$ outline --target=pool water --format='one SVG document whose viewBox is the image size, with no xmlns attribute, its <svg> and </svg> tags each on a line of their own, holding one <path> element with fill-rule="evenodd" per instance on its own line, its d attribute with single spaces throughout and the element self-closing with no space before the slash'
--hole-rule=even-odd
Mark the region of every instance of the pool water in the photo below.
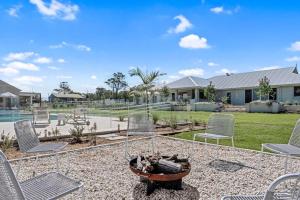
<svg viewBox="0 0 300 200">
<path fill-rule="evenodd" d="M 21 113 L 18 111 L 12 111 L 0 110 L 0 122 L 13 122 L 21 120 L 32 120 L 33 118 L 32 114 L 27 114 Z M 55 115 L 50 115 L 50 119 L 53 120 L 57 119 L 57 116 Z"/>
</svg>

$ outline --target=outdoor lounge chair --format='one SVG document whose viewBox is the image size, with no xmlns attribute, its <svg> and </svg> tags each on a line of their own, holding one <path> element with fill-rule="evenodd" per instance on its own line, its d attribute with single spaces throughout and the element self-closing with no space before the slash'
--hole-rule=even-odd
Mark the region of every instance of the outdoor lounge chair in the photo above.
<svg viewBox="0 0 300 200">
<path fill-rule="evenodd" d="M 195 141 L 197 136 L 205 139 L 205 143 L 207 143 L 207 139 L 215 139 L 217 140 L 217 144 L 219 144 L 219 140 L 224 139 L 231 139 L 232 145 L 233 148 L 234 146 L 234 116 L 230 114 L 211 114 L 208 120 L 208 124 L 205 133 L 198 133 L 194 134 L 193 139 L 193 141 Z"/>
<path fill-rule="evenodd" d="M 226 196 L 222 197 L 222 200 L 299 200 L 300 198 L 300 173 L 295 173 L 297 174 L 290 174 L 284 175 L 278 178 L 271 183 L 268 188 L 265 194 L 257 195 L 238 195 Z"/>
<path fill-rule="evenodd" d="M 19 146 L 20 151 L 26 153 L 55 153 L 56 159 L 56 167 L 58 171 L 58 161 L 57 152 L 60 151 L 67 146 L 67 143 L 47 143 L 41 144 L 37 135 L 34 127 L 32 123 L 28 120 L 22 120 L 14 123 L 14 126 L 18 144 Z M 37 158 L 38 160 L 38 154 L 37 156 L 36 160 Z M 34 173 L 35 175 L 35 170 Z"/>
<path fill-rule="evenodd" d="M 56 172 L 49 172 L 27 180 L 22 182 L 19 182 L 16 177 L 10 164 L 5 156 L 1 150 L 0 152 L 0 199 L 3 200 L 42 200 L 57 199 L 73 192 L 77 190 L 81 189 L 82 198 L 84 199 L 83 183 L 74 180 L 68 177 Z"/>
<path fill-rule="evenodd" d="M 150 116 L 145 112 L 146 113 L 142 112 L 141 113 L 137 113 L 131 114 L 129 115 L 128 119 L 127 136 L 125 144 L 125 157 L 128 161 L 135 156 L 129 153 L 129 136 L 139 136 L 150 137 L 151 139 L 150 150 L 153 155 L 154 151 L 154 142 L 155 132 L 153 122 L 151 115 Z"/>
<path fill-rule="evenodd" d="M 75 109 L 74 110 L 73 116 L 72 120 L 73 119 L 75 123 L 86 123 L 87 119 L 87 108 L 77 108 Z"/>
<path fill-rule="evenodd" d="M 50 124 L 50 115 L 48 111 L 47 112 L 47 108 L 34 108 L 33 111 L 33 123 L 35 124 L 39 123 L 43 123 Z"/>
<path fill-rule="evenodd" d="M 268 143 L 266 144 L 262 144 L 261 152 L 262 151 L 263 153 L 264 149 L 266 149 L 273 152 L 281 154 L 286 156 L 284 169 L 284 173 L 288 172 L 287 171 L 287 165 L 288 157 L 291 156 L 300 156 L 300 118 L 296 123 L 291 136 L 289 140 L 288 144 L 272 144 Z"/>
</svg>

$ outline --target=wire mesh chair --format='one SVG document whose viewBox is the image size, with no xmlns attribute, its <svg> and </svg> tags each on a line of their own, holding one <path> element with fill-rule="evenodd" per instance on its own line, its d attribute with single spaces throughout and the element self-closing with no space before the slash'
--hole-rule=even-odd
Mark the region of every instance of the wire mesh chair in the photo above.
<svg viewBox="0 0 300 200">
<path fill-rule="evenodd" d="M 291 136 L 289 140 L 288 144 L 272 144 L 270 143 L 262 144 L 261 152 L 263 152 L 265 148 L 266 149 L 270 151 L 284 155 L 285 155 L 286 159 L 285 158 L 284 173 L 288 172 L 287 171 L 288 166 L 288 160 L 289 156 L 300 156 L 300 118 L 296 123 Z"/>
<path fill-rule="evenodd" d="M 41 123 L 45 123 L 50 124 L 50 115 L 48 111 L 47 112 L 47 108 L 34 108 L 33 111 L 33 122 L 34 124 Z"/>
<path fill-rule="evenodd" d="M 37 135 L 34 127 L 32 123 L 28 120 L 22 120 L 14 123 L 15 132 L 17 137 L 17 141 L 19 146 L 20 151 L 26 153 L 37 153 L 35 165 L 37 162 L 39 153 L 55 153 L 56 161 L 56 169 L 58 170 L 59 166 L 58 165 L 58 159 L 57 152 L 61 151 L 63 149 L 67 146 L 67 143 L 49 143 L 41 144 Z M 35 171 L 34 169 L 33 175 L 35 175 Z M 17 174 L 19 173 L 19 169 L 18 168 Z"/>
<path fill-rule="evenodd" d="M 72 119 L 73 119 L 75 123 L 86 123 L 87 119 L 87 115 L 88 111 L 87 108 L 81 107 L 77 108 L 75 108 L 74 111 Z"/>
<path fill-rule="evenodd" d="M 265 194 L 257 195 L 238 195 L 226 196 L 222 197 L 222 200 L 299 200 L 300 198 L 300 173 L 295 173 L 297 174 L 290 174 L 284 175 L 278 178 L 271 183 L 268 188 Z"/>
<path fill-rule="evenodd" d="M 195 141 L 197 136 L 205 139 L 205 143 L 207 143 L 207 139 L 216 139 L 217 141 L 218 146 L 219 144 L 219 140 L 222 139 L 231 139 L 232 145 L 233 148 L 234 146 L 234 122 L 235 124 L 234 116 L 231 114 L 211 114 L 208 120 L 208 124 L 205 133 L 198 133 L 194 134 L 193 139 L 193 141 Z"/>
<path fill-rule="evenodd" d="M 16 177 L 10 165 L 2 151 L 0 151 L 0 199 L 3 200 L 40 200 L 57 199 L 73 192 L 77 190 L 81 189 L 82 197 L 84 199 L 83 183 L 74 180 L 57 172 L 51 172 L 43 174 L 31 179 L 29 179 L 23 182 L 19 182 Z"/>
<path fill-rule="evenodd" d="M 155 131 L 153 121 L 151 115 L 146 112 L 135 112 L 137 113 L 130 114 L 128 118 L 127 135 L 126 141 L 125 144 L 125 157 L 128 161 L 134 157 L 134 156 L 129 153 L 129 136 L 139 136 L 150 137 L 151 142 L 150 149 L 150 150 L 153 155 L 154 151 L 154 143 Z"/>
</svg>

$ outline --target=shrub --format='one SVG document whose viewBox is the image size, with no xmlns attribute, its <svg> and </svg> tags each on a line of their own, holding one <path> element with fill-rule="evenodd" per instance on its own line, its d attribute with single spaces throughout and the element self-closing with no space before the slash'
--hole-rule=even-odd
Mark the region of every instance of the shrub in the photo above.
<svg viewBox="0 0 300 200">
<path fill-rule="evenodd" d="M 125 116 L 121 115 L 119 117 L 119 121 L 123 122 L 125 118 Z"/>
<path fill-rule="evenodd" d="M 171 128 L 173 132 L 177 127 L 179 125 L 177 124 L 177 120 L 176 116 L 171 116 L 170 120 L 169 121 L 169 125 Z"/>
<path fill-rule="evenodd" d="M 83 126 L 78 126 L 80 125 L 75 124 L 73 129 L 72 127 L 69 131 L 69 132 L 72 137 L 73 142 L 76 143 L 81 143 L 82 141 L 81 137 L 83 136 L 83 132 L 84 128 Z"/>
<path fill-rule="evenodd" d="M 5 151 L 6 153 L 7 149 L 11 148 L 13 144 L 14 138 L 7 135 L 3 135 L 1 136 L 2 138 L 0 139 L 4 140 L 2 142 L 1 148 L 4 153 Z"/>
<path fill-rule="evenodd" d="M 153 124 L 157 124 L 157 123 L 159 120 L 159 115 L 157 113 L 153 113 L 152 116 L 153 120 Z"/>
<path fill-rule="evenodd" d="M 58 128 L 56 126 L 55 129 L 52 129 L 52 135 L 56 137 L 60 135 L 60 132 Z"/>
</svg>

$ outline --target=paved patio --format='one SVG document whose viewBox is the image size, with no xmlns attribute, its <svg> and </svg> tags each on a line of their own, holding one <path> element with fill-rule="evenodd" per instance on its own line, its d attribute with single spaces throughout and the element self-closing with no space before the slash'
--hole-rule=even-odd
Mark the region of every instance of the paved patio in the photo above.
<svg viewBox="0 0 300 200">
<path fill-rule="evenodd" d="M 262 167 L 263 175 L 259 171 L 260 156 L 257 152 L 248 150 L 236 149 L 228 147 L 209 145 L 206 146 L 200 143 L 196 143 L 191 173 L 184 179 L 185 185 L 189 190 L 198 194 L 201 200 L 212 200 L 219 199 L 224 194 L 254 194 L 265 190 L 272 180 L 283 174 L 284 159 L 278 155 L 265 154 L 263 157 Z M 129 170 L 128 165 L 124 158 L 124 143 L 118 143 L 113 145 L 107 145 L 72 153 L 70 159 L 71 167 L 71 171 L 69 175 L 75 179 L 84 181 L 87 199 L 133 199 L 133 194 L 140 186 L 139 179 Z M 186 154 L 192 147 L 190 142 L 160 136 L 156 141 L 156 145 L 162 154 L 168 155 L 178 153 L 180 156 Z M 148 199 L 180 199 L 179 193 L 156 190 Z M 53 158 L 46 157 L 39 159 L 39 166 L 36 168 L 39 173 L 45 172 L 54 168 L 53 162 Z M 211 163 L 211 162 L 218 158 L 230 161 L 239 162 L 238 167 L 225 170 Z M 20 171 L 21 179 L 27 178 L 30 176 L 34 160 L 24 161 L 22 170 Z M 144 151 L 148 140 L 137 140 L 130 143 L 135 154 Z M 300 172 L 300 159 L 291 159 L 289 172 Z M 78 192 L 65 198 L 68 199 L 78 198 Z M 62 164 L 62 171 L 66 171 L 67 163 Z M 66 161 L 66 156 L 64 153 L 61 159 Z M 14 166 L 17 162 L 13 162 Z"/>
<path fill-rule="evenodd" d="M 89 119 L 90 123 L 89 127 L 85 125 L 84 133 L 87 133 L 91 131 L 88 129 L 92 127 L 95 122 L 97 126 L 97 131 L 95 132 L 113 131 L 118 130 L 118 126 L 120 126 L 120 129 L 126 129 L 127 125 L 126 121 L 122 122 L 117 118 L 106 117 L 102 117 L 88 116 L 88 121 Z M 39 124 L 35 125 L 36 131 L 40 136 L 40 137 L 44 137 L 45 135 L 45 131 L 48 132 L 52 132 L 57 126 L 57 128 L 60 132 L 61 135 L 65 135 L 69 134 L 69 129 L 75 127 L 71 124 L 67 123 L 66 125 L 62 125 L 58 126 L 58 124 L 57 120 L 51 120 L 51 124 Z M 13 122 L 0 122 L 0 132 L 2 133 L 4 129 L 5 134 L 9 134 L 11 136 L 15 136 L 14 126 Z"/>
</svg>

